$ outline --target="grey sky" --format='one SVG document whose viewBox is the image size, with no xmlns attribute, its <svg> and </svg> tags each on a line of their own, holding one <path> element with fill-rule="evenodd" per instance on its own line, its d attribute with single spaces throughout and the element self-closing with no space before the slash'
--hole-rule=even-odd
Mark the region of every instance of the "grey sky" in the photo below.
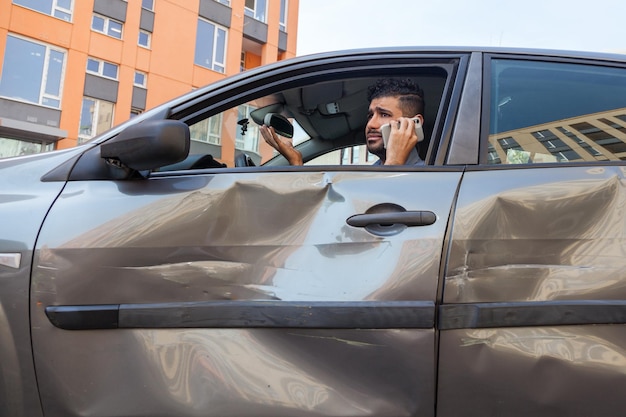
<svg viewBox="0 0 626 417">
<path fill-rule="evenodd" d="M 297 55 L 344 49 L 386 46 L 498 46 L 577 50 L 626 53 L 626 25 L 623 20 L 626 13 L 626 3 L 622 0 L 526 0 L 520 1 L 494 0 L 300 0 Z"/>
</svg>

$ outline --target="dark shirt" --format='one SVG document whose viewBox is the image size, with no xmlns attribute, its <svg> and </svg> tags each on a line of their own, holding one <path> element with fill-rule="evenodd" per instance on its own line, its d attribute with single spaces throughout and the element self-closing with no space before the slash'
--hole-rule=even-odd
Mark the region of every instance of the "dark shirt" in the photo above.
<svg viewBox="0 0 626 417">
<path fill-rule="evenodd" d="M 409 155 L 404 165 L 425 165 L 424 161 L 420 158 L 416 149 L 413 149 Z M 380 159 L 373 164 L 374 165 L 383 165 L 381 160 Z"/>
</svg>

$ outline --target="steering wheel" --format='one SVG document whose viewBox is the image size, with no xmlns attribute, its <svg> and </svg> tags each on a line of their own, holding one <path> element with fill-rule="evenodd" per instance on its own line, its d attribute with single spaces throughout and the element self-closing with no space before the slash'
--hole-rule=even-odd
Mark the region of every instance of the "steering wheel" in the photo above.
<svg viewBox="0 0 626 417">
<path fill-rule="evenodd" d="M 250 157 L 250 156 L 245 153 L 239 153 L 235 156 L 234 163 L 235 167 L 247 167 L 256 166 L 256 165 Z"/>
</svg>

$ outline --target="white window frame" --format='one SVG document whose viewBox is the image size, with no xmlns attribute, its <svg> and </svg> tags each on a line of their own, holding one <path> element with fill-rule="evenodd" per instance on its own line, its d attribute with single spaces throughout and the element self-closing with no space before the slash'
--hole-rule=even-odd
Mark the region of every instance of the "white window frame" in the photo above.
<svg viewBox="0 0 626 417">
<path fill-rule="evenodd" d="M 360 153 L 361 149 L 360 146 L 356 145 L 358 146 L 353 146 L 351 149 L 351 159 L 350 163 L 355 165 L 358 164 L 359 164 L 360 158 Z"/>
<path fill-rule="evenodd" d="M 35 140 L 19 139 L 0 136 L 0 159 L 8 157 L 27 155 L 48 152 L 54 150 L 54 142 L 51 142 L 43 140 Z"/>
<path fill-rule="evenodd" d="M 216 145 L 221 145 L 221 140 L 223 121 L 223 113 L 219 113 L 190 126 L 191 139 L 198 142 L 211 144 Z M 203 128 L 202 133 L 206 134 L 206 140 L 203 138 L 194 137 L 195 131 L 194 126 L 198 125 L 201 123 L 206 123 L 206 133 Z M 211 133 L 210 126 L 216 124 L 218 128 L 218 132 L 215 134 Z"/>
<path fill-rule="evenodd" d="M 246 59 L 246 51 L 242 51 L 241 53 L 240 64 L 240 72 L 242 72 L 246 70 L 246 63 L 245 65 Z"/>
<path fill-rule="evenodd" d="M 10 37 L 35 44 L 45 47 L 45 55 L 43 68 L 40 77 L 40 87 L 38 97 L 38 101 L 34 102 L 17 97 L 3 96 L 11 99 L 57 109 L 61 108 L 62 95 L 64 86 L 64 78 L 66 70 L 67 60 L 67 50 L 59 48 L 21 36 L 17 36 L 14 34 L 8 34 L 7 37 Z M 58 95 L 51 94 L 46 92 L 47 88 L 48 74 L 50 67 L 51 52 L 56 52 L 63 55 L 63 61 L 61 67 L 61 71 L 59 85 L 58 87 L 59 93 Z M 49 100 L 57 103 L 53 105 L 45 102 Z M 7 58 L 7 53 L 5 48 L 5 61 Z M 3 74 L 0 70 L 0 81 Z"/>
<path fill-rule="evenodd" d="M 267 24 L 267 18 L 268 0 L 252 0 L 254 3 L 254 9 L 244 6 L 244 14 L 255 19 Z M 260 11 L 259 1 L 265 4 L 265 10 Z"/>
<path fill-rule="evenodd" d="M 36 9 L 23 4 L 17 3 L 16 0 L 12 0 L 13 4 L 41 13 L 54 17 L 67 22 L 72 22 L 72 18 L 73 6 L 74 5 L 73 0 L 66 0 L 70 2 L 70 8 L 68 9 L 64 7 L 59 5 L 59 2 L 64 0 L 51 0 L 51 11 L 46 11 L 42 9 Z"/>
<path fill-rule="evenodd" d="M 100 109 L 101 103 L 106 102 L 107 104 L 111 104 L 111 118 L 110 125 L 107 129 L 114 126 L 115 107 L 115 103 L 104 100 L 98 99 L 91 97 L 83 96 L 83 102 L 81 102 L 81 112 L 79 120 L 78 141 L 79 144 L 83 143 L 91 139 L 99 134 L 104 132 L 106 129 L 100 132 L 97 131 L 98 125 L 98 120 L 100 116 Z M 82 122 L 83 116 L 82 112 L 84 100 L 92 100 L 94 103 L 94 108 L 91 119 L 91 130 L 90 134 L 83 134 L 80 124 Z"/>
<path fill-rule="evenodd" d="M 88 57 L 87 63 L 87 67 L 86 72 L 95 75 L 105 78 L 116 80 L 118 80 L 119 72 L 119 65 L 117 64 L 91 57 Z M 115 78 L 105 74 L 105 70 L 104 70 L 107 65 L 115 67 Z M 89 60 L 98 64 L 98 70 L 96 71 L 89 69 Z"/>
<path fill-rule="evenodd" d="M 228 29 L 211 21 L 202 18 L 198 18 L 198 26 L 202 23 L 213 26 L 213 39 L 211 63 L 201 63 L 197 61 L 197 56 L 194 56 L 194 64 L 210 69 L 217 72 L 224 73 L 226 72 L 226 68 L 228 39 Z M 222 31 L 224 34 L 224 43 L 222 46 L 224 53 L 223 61 L 217 61 L 218 41 L 218 31 Z M 206 44 L 198 39 L 199 29 L 196 36 L 196 49 L 202 47 Z"/>
<path fill-rule="evenodd" d="M 287 31 L 288 6 L 288 0 L 280 0 L 280 4 L 281 10 L 280 8 L 279 23 L 279 30 L 286 33 Z"/>
<path fill-rule="evenodd" d="M 91 30 L 95 32 L 104 34 L 113 38 L 122 40 L 123 36 L 123 29 L 124 23 L 108 17 L 94 13 L 92 16 L 91 26 Z M 103 20 L 103 29 L 101 30 L 94 28 L 94 20 L 95 18 Z M 119 36 L 112 35 L 118 32 L 110 27 L 112 22 L 120 25 Z"/>
<path fill-rule="evenodd" d="M 230 0 L 213 0 L 219 3 L 223 4 L 230 7 Z"/>
<path fill-rule="evenodd" d="M 139 32 L 138 39 L 138 45 L 143 48 L 150 49 L 151 45 L 151 37 L 152 33 L 148 31 L 144 30 L 140 30 Z M 141 42 L 142 36 L 143 35 L 145 35 L 146 39 L 146 40 L 145 44 Z"/>
<path fill-rule="evenodd" d="M 135 74 L 133 80 L 133 85 L 142 88 L 146 88 L 147 86 L 147 74 L 141 71 L 135 71 Z M 143 76 L 143 83 L 138 83 L 137 80 L 137 75 L 139 75 Z"/>
</svg>

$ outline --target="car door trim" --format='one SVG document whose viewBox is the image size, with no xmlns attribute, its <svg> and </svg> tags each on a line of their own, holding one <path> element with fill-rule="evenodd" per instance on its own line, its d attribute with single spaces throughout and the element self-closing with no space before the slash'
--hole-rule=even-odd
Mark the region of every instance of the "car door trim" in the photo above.
<svg viewBox="0 0 626 417">
<path fill-rule="evenodd" d="M 432 328 L 434 324 L 435 303 L 428 301 L 353 302 L 215 301 L 205 302 L 138 304 L 77 305 L 69 306 L 47 306 L 46 313 L 52 324 L 59 328 L 69 330 L 81 330 L 131 328 L 334 328 L 342 329 L 351 328 Z M 563 301 L 453 304 L 438 306 L 438 329 L 443 330 L 471 328 L 521 327 L 600 324 L 626 324 L 626 300 L 582 300 L 578 301 Z"/>
<path fill-rule="evenodd" d="M 470 57 L 466 78 L 464 84 L 454 129 L 454 139 L 451 143 L 446 163 L 451 165 L 466 164 L 478 164 L 480 130 L 481 126 L 481 99 L 483 72 L 482 53 L 478 52 L 473 52 Z"/>
<path fill-rule="evenodd" d="M 129 328 L 313 328 L 336 329 L 388 329 L 400 328 L 433 329 L 435 321 L 435 303 L 430 301 L 293 302 L 275 301 L 211 301 L 174 303 L 49 306 L 45 310 L 51 323 L 59 328 L 67 330 L 85 330 Z"/>
<path fill-rule="evenodd" d="M 626 324 L 626 300 L 567 300 L 565 301 L 522 302 L 498 303 L 474 303 L 441 305 L 438 310 L 438 328 L 442 330 L 472 328 L 490 328 L 536 326 L 582 325 L 595 324 Z"/>
</svg>

